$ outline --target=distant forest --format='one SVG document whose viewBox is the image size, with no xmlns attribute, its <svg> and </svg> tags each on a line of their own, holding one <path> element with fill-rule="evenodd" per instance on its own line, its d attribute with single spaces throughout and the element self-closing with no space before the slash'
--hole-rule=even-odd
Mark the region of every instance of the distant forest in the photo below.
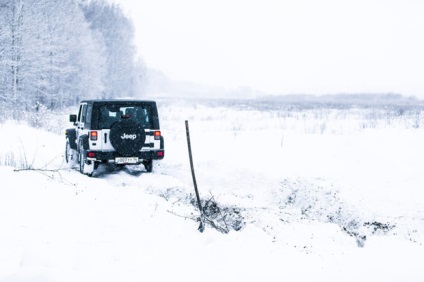
<svg viewBox="0 0 424 282">
<path fill-rule="evenodd" d="M 55 110 L 74 105 L 83 98 L 96 98 L 131 97 L 138 95 L 143 83 L 144 63 L 136 58 L 136 49 L 133 42 L 134 36 L 134 29 L 132 21 L 126 17 L 120 7 L 102 0 L 46 0 L 40 1 L 18 0 L 0 0 L 0 115 L 10 114 L 12 119 L 24 112 L 38 111 L 42 108 Z"/>
</svg>

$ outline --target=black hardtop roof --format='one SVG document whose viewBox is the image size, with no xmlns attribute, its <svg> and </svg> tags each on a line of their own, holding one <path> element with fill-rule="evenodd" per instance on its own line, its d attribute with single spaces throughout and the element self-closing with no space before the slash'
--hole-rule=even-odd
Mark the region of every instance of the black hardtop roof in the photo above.
<svg viewBox="0 0 424 282">
<path fill-rule="evenodd" d="M 155 101 L 151 100 L 130 99 L 129 99 L 92 99 L 88 100 L 83 100 L 79 103 L 133 103 L 131 102 L 138 103 L 156 103 Z"/>
</svg>

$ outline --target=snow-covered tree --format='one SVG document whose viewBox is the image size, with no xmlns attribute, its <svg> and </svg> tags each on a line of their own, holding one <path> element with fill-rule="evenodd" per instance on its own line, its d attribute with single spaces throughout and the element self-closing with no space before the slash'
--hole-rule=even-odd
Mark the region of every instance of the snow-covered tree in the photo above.
<svg viewBox="0 0 424 282">
<path fill-rule="evenodd" d="M 0 73 L 1 77 L 0 102 L 15 104 L 18 102 L 21 95 L 19 82 L 21 71 L 22 43 L 23 31 L 23 11 L 24 4 L 22 0 L 1 0 L 0 5 L 0 42 L 1 46 L 0 51 L 0 61 L 1 59 Z"/>
<path fill-rule="evenodd" d="M 134 28 L 132 22 L 123 13 L 119 6 L 112 4 L 108 4 L 103 1 L 97 0 L 81 5 L 92 30 L 99 33 L 103 42 L 105 48 L 106 62 L 106 78 L 104 91 L 102 96 L 106 98 L 110 98 L 122 96 L 134 96 L 135 64 L 135 47 L 133 43 L 134 33 Z"/>
<path fill-rule="evenodd" d="M 83 0 L 45 0 L 41 1 L 25 0 L 0 0 L 0 115 L 6 115 L 6 111 L 12 111 L 15 118 L 20 118 L 22 111 L 33 111 L 43 105 L 50 109 L 56 109 L 75 104 L 83 98 L 108 98 L 120 96 L 133 96 L 135 86 L 142 76 L 135 73 L 142 68 L 136 66 L 132 22 L 126 18 L 119 7 L 99 0 L 90 2 Z"/>
<path fill-rule="evenodd" d="M 74 103 L 82 97 L 95 97 L 102 89 L 103 71 L 92 71 L 104 65 L 104 61 L 99 43 L 95 41 L 81 11 L 74 1 L 70 0 L 57 1 L 53 0 L 45 0 L 31 6 L 29 13 L 33 17 L 32 25 L 28 26 L 28 32 L 25 43 L 28 54 L 25 58 L 25 87 L 29 99 L 33 102 L 40 102 L 53 109 Z"/>
</svg>

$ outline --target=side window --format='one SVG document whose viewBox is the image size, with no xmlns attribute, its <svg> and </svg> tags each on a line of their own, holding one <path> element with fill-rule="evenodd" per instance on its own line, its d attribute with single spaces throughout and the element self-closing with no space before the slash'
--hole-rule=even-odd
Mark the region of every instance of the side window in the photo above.
<svg viewBox="0 0 424 282">
<path fill-rule="evenodd" d="M 82 113 L 81 122 L 85 123 L 86 119 L 87 105 L 82 105 Z"/>
<path fill-rule="evenodd" d="M 92 107 L 93 109 L 92 105 L 88 105 L 87 104 L 86 109 L 85 126 L 83 126 L 87 129 L 90 129 L 91 127 L 92 111 Z"/>
<path fill-rule="evenodd" d="M 81 121 L 82 113 L 82 107 L 84 106 L 80 105 L 78 115 L 77 121 L 80 122 Z"/>
<path fill-rule="evenodd" d="M 86 104 L 82 104 L 80 107 L 78 115 L 78 120 L 79 126 L 82 126 L 82 123 L 85 123 L 86 118 L 87 106 Z"/>
</svg>

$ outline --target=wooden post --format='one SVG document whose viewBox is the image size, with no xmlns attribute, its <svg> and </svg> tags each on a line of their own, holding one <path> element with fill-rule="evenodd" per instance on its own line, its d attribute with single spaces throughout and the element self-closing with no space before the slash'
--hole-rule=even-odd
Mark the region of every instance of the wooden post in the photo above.
<svg viewBox="0 0 424 282">
<path fill-rule="evenodd" d="M 200 213 L 200 225 L 198 229 L 201 232 L 205 231 L 204 230 L 204 217 L 199 194 L 194 170 L 193 161 L 192 155 L 190 138 L 188 120 L 186 120 L 185 123 L 186 129 L 187 141 L 189 156 L 193 183 L 196 195 L 198 206 Z"/>
</svg>

